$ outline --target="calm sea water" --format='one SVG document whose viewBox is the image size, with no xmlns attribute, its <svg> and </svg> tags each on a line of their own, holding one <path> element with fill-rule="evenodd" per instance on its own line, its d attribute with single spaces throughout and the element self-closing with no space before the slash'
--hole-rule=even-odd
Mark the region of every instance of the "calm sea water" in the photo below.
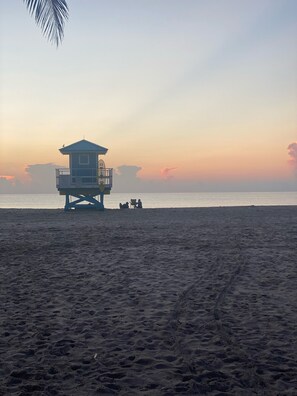
<svg viewBox="0 0 297 396">
<path fill-rule="evenodd" d="M 120 193 L 111 193 L 111 195 L 105 197 L 105 207 L 112 209 L 118 208 L 120 202 L 124 203 L 132 198 L 141 198 L 144 208 L 167 208 L 190 207 L 209 207 L 232 206 L 246 206 L 255 205 L 259 206 L 282 205 L 297 205 L 297 192 L 233 192 L 231 193 L 140 193 L 136 194 Z M 46 209 L 63 208 L 65 198 L 56 194 L 0 194 L 0 208 L 41 208 Z"/>
</svg>

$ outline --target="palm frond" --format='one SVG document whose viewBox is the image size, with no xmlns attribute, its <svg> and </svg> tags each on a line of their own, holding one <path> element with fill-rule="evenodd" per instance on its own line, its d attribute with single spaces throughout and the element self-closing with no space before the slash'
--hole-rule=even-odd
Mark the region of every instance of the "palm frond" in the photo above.
<svg viewBox="0 0 297 396">
<path fill-rule="evenodd" d="M 68 8 L 66 0 L 23 0 L 28 8 L 30 14 L 34 16 L 36 23 L 40 26 L 42 30 L 44 35 L 52 42 L 54 42 L 58 46 L 62 40 L 64 35 L 64 23 L 67 18 L 68 20 Z"/>
</svg>

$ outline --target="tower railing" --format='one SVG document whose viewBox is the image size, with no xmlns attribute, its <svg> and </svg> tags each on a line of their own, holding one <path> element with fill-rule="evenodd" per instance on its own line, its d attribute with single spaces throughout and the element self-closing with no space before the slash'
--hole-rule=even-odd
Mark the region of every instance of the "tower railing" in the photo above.
<svg viewBox="0 0 297 396">
<path fill-rule="evenodd" d="M 93 168 L 83 169 L 79 168 L 75 169 L 71 169 L 71 173 L 69 168 L 61 168 L 56 170 L 56 186 L 58 189 L 85 188 L 97 188 L 112 189 L 113 168 Z"/>
</svg>

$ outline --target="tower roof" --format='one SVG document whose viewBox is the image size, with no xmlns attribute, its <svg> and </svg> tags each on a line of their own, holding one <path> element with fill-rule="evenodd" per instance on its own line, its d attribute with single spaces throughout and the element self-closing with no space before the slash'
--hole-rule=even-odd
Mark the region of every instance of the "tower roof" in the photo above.
<svg viewBox="0 0 297 396">
<path fill-rule="evenodd" d="M 105 153 L 109 150 L 108 149 L 83 139 L 83 140 L 77 142 L 70 145 L 64 147 L 64 146 L 60 149 L 59 150 L 62 154 L 83 153 L 88 153 L 107 154 Z"/>
</svg>

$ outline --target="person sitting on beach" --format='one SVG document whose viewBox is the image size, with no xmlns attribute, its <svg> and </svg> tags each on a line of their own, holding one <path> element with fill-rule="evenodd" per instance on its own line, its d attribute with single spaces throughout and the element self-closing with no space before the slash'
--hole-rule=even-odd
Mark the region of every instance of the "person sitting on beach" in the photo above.
<svg viewBox="0 0 297 396">
<path fill-rule="evenodd" d="M 142 201 L 139 199 L 138 198 L 137 204 L 137 208 L 142 208 Z"/>
<path fill-rule="evenodd" d="M 120 203 L 120 205 L 119 203 L 120 209 L 128 209 L 129 207 L 129 203 L 127 202 L 124 204 Z"/>
</svg>

